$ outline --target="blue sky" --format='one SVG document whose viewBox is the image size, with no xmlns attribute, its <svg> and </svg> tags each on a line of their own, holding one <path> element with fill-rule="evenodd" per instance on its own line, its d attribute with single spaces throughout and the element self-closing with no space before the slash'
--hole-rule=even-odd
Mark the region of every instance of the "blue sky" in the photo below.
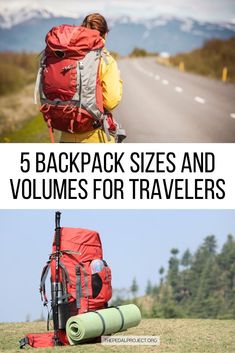
<svg viewBox="0 0 235 353">
<path fill-rule="evenodd" d="M 206 236 L 213 234 L 217 237 L 219 248 L 224 243 L 228 234 L 235 234 L 235 211 L 226 211 L 163 210 L 127 210 L 123 211 L 115 210 L 64 210 L 62 214 L 62 226 L 87 228 L 97 230 L 100 234 L 103 243 L 104 257 L 112 268 L 114 288 L 128 288 L 135 275 L 140 288 L 140 294 L 144 292 L 147 280 L 151 279 L 154 284 L 158 279 L 158 271 L 161 266 L 167 267 L 171 247 L 177 247 L 181 253 L 188 248 L 192 251 L 196 250 Z M 1 280 L 0 303 L 0 321 L 24 321 L 28 313 L 34 319 L 40 316 L 42 307 L 38 291 L 41 270 L 47 260 L 50 253 L 54 226 L 54 210 L 25 210 L 7 211 L 0 211 L 1 232 L 0 236 L 1 246 L 1 257 L 0 276 Z"/>
<path fill-rule="evenodd" d="M 84 13 L 98 11 L 103 13 L 107 16 L 128 15 L 135 17 L 146 17 L 146 18 L 161 14 L 175 15 L 182 17 L 191 17 L 203 20 L 218 21 L 222 20 L 227 21 L 235 21 L 235 0 L 157 0 L 159 1 L 151 0 L 81 0 L 67 0 L 66 2 L 59 0 L 6 0 L 1 0 L 0 5 L 9 7 L 10 6 L 15 8 L 25 4 L 28 5 L 45 6 L 53 10 L 68 13 L 78 13 L 83 15 Z"/>
</svg>

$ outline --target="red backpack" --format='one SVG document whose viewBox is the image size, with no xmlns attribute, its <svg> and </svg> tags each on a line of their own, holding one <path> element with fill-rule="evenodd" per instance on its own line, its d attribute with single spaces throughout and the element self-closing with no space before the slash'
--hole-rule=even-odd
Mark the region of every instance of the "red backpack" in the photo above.
<svg viewBox="0 0 235 353">
<path fill-rule="evenodd" d="M 67 320 L 70 316 L 105 308 L 112 295 L 111 278 L 111 271 L 107 264 L 103 259 L 102 247 L 99 235 L 96 231 L 78 228 L 61 228 L 60 233 L 60 248 L 59 271 L 59 315 L 61 316 L 59 320 L 59 329 L 64 329 Z M 41 277 L 40 289 L 45 305 L 48 301 L 45 289 L 45 283 L 49 270 L 51 271 L 51 281 L 52 309 L 53 307 L 53 296 L 55 291 L 56 275 L 56 261 L 55 256 L 56 250 L 55 237 L 52 248 L 52 253 L 49 260 L 43 270 Z"/>
<path fill-rule="evenodd" d="M 103 257 L 102 245 L 99 235 L 96 231 L 78 228 L 61 228 L 59 224 L 60 220 L 60 212 L 56 212 L 56 231 L 54 237 L 52 248 L 52 252 L 47 263 L 43 269 L 41 276 L 40 287 L 41 294 L 44 305 L 48 305 L 48 300 L 45 287 L 47 276 L 50 270 L 51 274 L 50 280 L 51 282 L 51 303 L 55 333 L 29 334 L 20 341 L 22 347 L 26 344 L 36 347 L 41 347 L 57 345 L 64 345 L 68 344 L 65 332 L 66 322 L 72 316 L 86 312 L 106 308 L 112 296 L 111 275 L 111 271 Z"/>
<path fill-rule="evenodd" d="M 113 120 L 111 114 L 104 112 L 103 101 L 102 88 L 99 75 L 100 61 L 102 56 L 106 62 L 107 60 L 104 50 L 104 41 L 98 31 L 79 26 L 63 25 L 57 27 L 53 27 L 48 33 L 46 37 L 46 47 L 42 54 L 35 89 L 35 103 L 37 103 L 37 96 L 39 91 L 41 105 L 40 109 L 49 128 L 52 142 L 54 142 L 53 133 L 53 128 L 61 131 L 73 133 L 76 132 L 85 132 L 93 130 L 99 127 L 103 127 L 109 138 L 109 132 L 116 131 L 116 125 Z"/>
</svg>

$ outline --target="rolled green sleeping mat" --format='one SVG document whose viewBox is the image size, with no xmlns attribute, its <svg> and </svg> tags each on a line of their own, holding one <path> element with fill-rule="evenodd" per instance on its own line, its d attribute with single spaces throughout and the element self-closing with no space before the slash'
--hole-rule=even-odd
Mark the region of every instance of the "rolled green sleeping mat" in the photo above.
<svg viewBox="0 0 235 353">
<path fill-rule="evenodd" d="M 126 305 L 93 311 L 71 317 L 67 322 L 66 327 L 66 332 L 70 345 L 78 344 L 85 340 L 102 336 L 116 333 L 138 325 L 141 320 L 141 314 L 139 309 L 136 305 L 132 304 Z"/>
</svg>

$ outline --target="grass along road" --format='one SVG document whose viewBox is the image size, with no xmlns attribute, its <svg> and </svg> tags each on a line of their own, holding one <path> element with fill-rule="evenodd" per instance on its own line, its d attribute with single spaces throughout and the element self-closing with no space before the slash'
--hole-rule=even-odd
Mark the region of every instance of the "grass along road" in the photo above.
<svg viewBox="0 0 235 353">
<path fill-rule="evenodd" d="M 4 96 L 0 96 L 0 135 L 7 131 L 14 131 L 18 129 L 22 124 L 30 119 L 38 113 L 38 107 L 34 104 L 33 99 L 34 84 L 30 84 L 25 87 L 16 93 L 9 94 Z"/>
<path fill-rule="evenodd" d="M 39 113 L 39 107 L 33 103 L 33 99 L 34 83 L 26 86 L 18 92 L 10 94 L 4 96 L 0 96 L 0 142 L 38 143 L 43 143 L 50 142 L 49 134 L 47 126 L 43 119 L 42 114 Z M 59 141 L 60 132 L 55 132 L 55 142 Z"/>
<path fill-rule="evenodd" d="M 235 353 L 235 320 L 212 320 L 190 319 L 143 319 L 140 325 L 125 332 L 121 335 L 153 335 L 160 336 L 161 343 L 160 346 L 104 346 L 100 344 L 80 345 L 79 348 L 76 346 L 72 346 L 53 348 L 40 349 L 40 353 L 53 352 L 58 352 L 65 353 L 69 352 L 90 353 L 96 352 L 97 353 L 115 352 L 120 353 L 136 353 L 141 352 L 146 353 L 150 352 L 169 353 Z M 19 349 L 18 340 L 26 334 L 30 332 L 46 332 L 46 322 L 33 322 L 31 323 L 0 323 L 0 352 L 4 353 L 23 352 Z"/>
<path fill-rule="evenodd" d="M 46 143 L 51 142 L 49 136 L 49 134 L 47 126 L 43 119 L 42 115 L 38 113 L 38 115 L 23 123 L 23 124 L 20 128 L 13 131 L 4 132 L 0 137 L 0 143 L 3 142 L 8 143 L 12 142 L 23 143 Z M 56 142 L 59 142 L 60 132 L 56 131 L 54 133 Z"/>
</svg>

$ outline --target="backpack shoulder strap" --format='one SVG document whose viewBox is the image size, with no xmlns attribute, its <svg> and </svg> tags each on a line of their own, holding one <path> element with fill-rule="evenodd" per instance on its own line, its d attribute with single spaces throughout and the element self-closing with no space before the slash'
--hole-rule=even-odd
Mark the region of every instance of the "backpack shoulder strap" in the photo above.
<svg viewBox="0 0 235 353">
<path fill-rule="evenodd" d="M 44 63 L 45 57 L 45 50 L 43 50 L 39 55 L 40 60 L 39 63 L 39 67 L 35 84 L 34 93 L 34 102 L 37 106 L 38 102 L 38 95 L 40 90 L 41 80 L 41 76 Z M 44 93 L 43 96 L 45 99 Z M 41 94 L 44 92 L 40 92 Z"/>
<path fill-rule="evenodd" d="M 48 301 L 45 288 L 45 284 L 46 280 L 50 267 L 50 262 L 52 261 L 48 260 L 42 271 L 40 283 L 40 290 L 42 301 L 44 300 L 44 304 L 45 306 L 48 302 Z"/>
<path fill-rule="evenodd" d="M 108 53 L 106 49 L 104 47 L 101 51 L 101 56 L 107 66 L 109 64 L 108 55 Z"/>
</svg>

